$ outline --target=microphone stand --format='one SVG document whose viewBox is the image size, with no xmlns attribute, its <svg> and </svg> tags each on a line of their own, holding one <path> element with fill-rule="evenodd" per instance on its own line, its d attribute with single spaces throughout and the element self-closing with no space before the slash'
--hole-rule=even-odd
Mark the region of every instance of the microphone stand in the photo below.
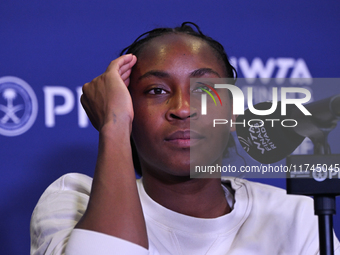
<svg viewBox="0 0 340 255">
<path fill-rule="evenodd" d="M 294 194 L 314 196 L 314 205 L 315 215 L 318 215 L 319 237 L 320 255 L 334 255 L 333 230 L 333 214 L 336 214 L 336 204 L 335 197 L 340 195 L 340 155 L 332 154 L 327 140 L 329 132 L 334 129 L 337 123 L 333 123 L 333 125 L 329 127 L 317 127 L 318 131 L 309 136 L 314 145 L 314 155 L 292 155 L 287 157 L 286 165 L 290 167 L 293 166 L 294 171 L 287 172 L 287 194 Z M 313 128 L 315 131 L 315 125 Z"/>
</svg>

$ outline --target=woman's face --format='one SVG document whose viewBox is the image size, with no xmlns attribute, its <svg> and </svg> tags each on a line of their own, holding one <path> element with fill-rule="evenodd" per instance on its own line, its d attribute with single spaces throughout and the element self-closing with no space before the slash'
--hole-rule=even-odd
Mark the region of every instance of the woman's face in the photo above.
<svg viewBox="0 0 340 255">
<path fill-rule="evenodd" d="M 208 116 L 201 116 L 200 96 L 202 92 L 198 93 L 195 100 L 190 105 L 190 94 L 197 92 L 193 86 L 190 87 L 190 78 L 218 78 L 225 77 L 225 65 L 216 55 L 213 49 L 204 41 L 189 35 L 170 34 L 153 39 L 143 46 L 131 75 L 130 90 L 134 108 L 134 117 L 132 134 L 140 159 L 143 172 L 148 171 L 153 174 L 162 175 L 187 176 L 190 174 L 190 167 L 207 162 L 212 164 L 221 163 L 223 153 L 227 145 L 230 129 L 229 125 L 220 125 L 213 128 L 213 121 L 215 114 L 208 111 Z M 231 101 L 226 89 L 218 91 L 223 103 L 223 107 L 218 108 L 219 118 L 224 115 L 229 121 L 232 117 Z M 190 151 L 196 151 L 190 155 Z"/>
</svg>

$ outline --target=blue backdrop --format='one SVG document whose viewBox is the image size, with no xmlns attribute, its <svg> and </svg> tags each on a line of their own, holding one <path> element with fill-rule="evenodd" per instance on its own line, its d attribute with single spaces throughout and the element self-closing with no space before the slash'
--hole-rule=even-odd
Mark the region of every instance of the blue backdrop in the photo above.
<svg viewBox="0 0 340 255">
<path fill-rule="evenodd" d="M 198 23 L 203 31 L 222 43 L 242 77 L 261 76 L 266 77 L 339 77 L 340 41 L 340 2 L 335 0 L 315 1 L 298 1 L 294 0 L 278 1 L 231 1 L 225 0 L 199 1 L 195 0 L 149 1 L 128 0 L 122 1 L 96 1 L 52 0 L 48 1 L 0 0 L 0 106 L 0 151 L 0 168 L 1 172 L 0 187 L 0 254 L 29 254 L 29 230 L 30 216 L 39 197 L 49 184 L 62 175 L 69 172 L 80 172 L 92 176 L 97 154 L 97 133 L 89 123 L 79 105 L 79 87 L 103 72 L 111 60 L 115 58 L 120 50 L 131 43 L 138 35 L 157 26 L 175 26 L 186 20 Z M 317 100 L 340 92 L 340 86 L 325 84 L 321 86 L 312 87 L 313 99 Z M 333 153 L 340 153 L 340 126 L 329 135 Z M 285 179 L 261 179 L 261 181 L 285 188 Z M 335 231 L 340 236 L 340 218 L 337 214 L 334 219 Z M 308 143 L 300 151 L 310 152 Z M 14 86 L 15 82 L 23 85 L 24 90 Z M 33 89 L 30 93 L 26 83 Z M 337 198 L 338 210 L 340 202 Z"/>
</svg>

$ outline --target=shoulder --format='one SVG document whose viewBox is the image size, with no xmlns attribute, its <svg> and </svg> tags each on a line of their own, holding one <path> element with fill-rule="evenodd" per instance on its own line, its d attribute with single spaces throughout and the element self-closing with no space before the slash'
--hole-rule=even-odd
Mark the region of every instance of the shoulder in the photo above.
<svg viewBox="0 0 340 255">
<path fill-rule="evenodd" d="M 88 203 L 92 182 L 92 178 L 82 174 L 70 173 L 61 177 L 52 183 L 44 192 L 40 198 L 33 212 L 31 219 L 30 231 L 31 233 L 31 253 L 34 254 L 43 251 L 54 253 L 64 250 L 66 243 L 66 241 L 76 223 L 80 220 L 86 209 Z"/>
<path fill-rule="evenodd" d="M 71 191 L 87 194 L 88 194 L 89 196 L 92 183 L 92 178 L 86 175 L 77 173 L 69 173 L 62 176 L 51 184 L 48 187 L 43 194 L 39 200 L 43 199 L 48 195 L 64 191 L 68 191 L 73 192 Z"/>
<path fill-rule="evenodd" d="M 75 218 L 79 218 L 80 215 L 69 215 L 72 214 L 78 214 L 84 212 L 86 208 L 90 194 L 92 182 L 92 178 L 82 174 L 75 173 L 71 173 L 62 176 L 51 184 L 44 192 L 40 198 L 33 212 L 31 224 L 40 219 L 45 219 L 48 217 L 60 217 L 59 214 L 63 215 L 64 220 L 67 214 L 68 219 Z"/>
</svg>

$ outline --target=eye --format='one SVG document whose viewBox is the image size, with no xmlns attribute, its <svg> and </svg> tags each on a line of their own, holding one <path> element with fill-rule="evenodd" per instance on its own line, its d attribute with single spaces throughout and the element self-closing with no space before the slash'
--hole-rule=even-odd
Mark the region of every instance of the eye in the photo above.
<svg viewBox="0 0 340 255">
<path fill-rule="evenodd" d="M 167 93 L 164 89 L 160 88 L 153 88 L 149 90 L 148 93 L 149 94 L 157 95 L 160 94 L 165 94 Z"/>
</svg>

